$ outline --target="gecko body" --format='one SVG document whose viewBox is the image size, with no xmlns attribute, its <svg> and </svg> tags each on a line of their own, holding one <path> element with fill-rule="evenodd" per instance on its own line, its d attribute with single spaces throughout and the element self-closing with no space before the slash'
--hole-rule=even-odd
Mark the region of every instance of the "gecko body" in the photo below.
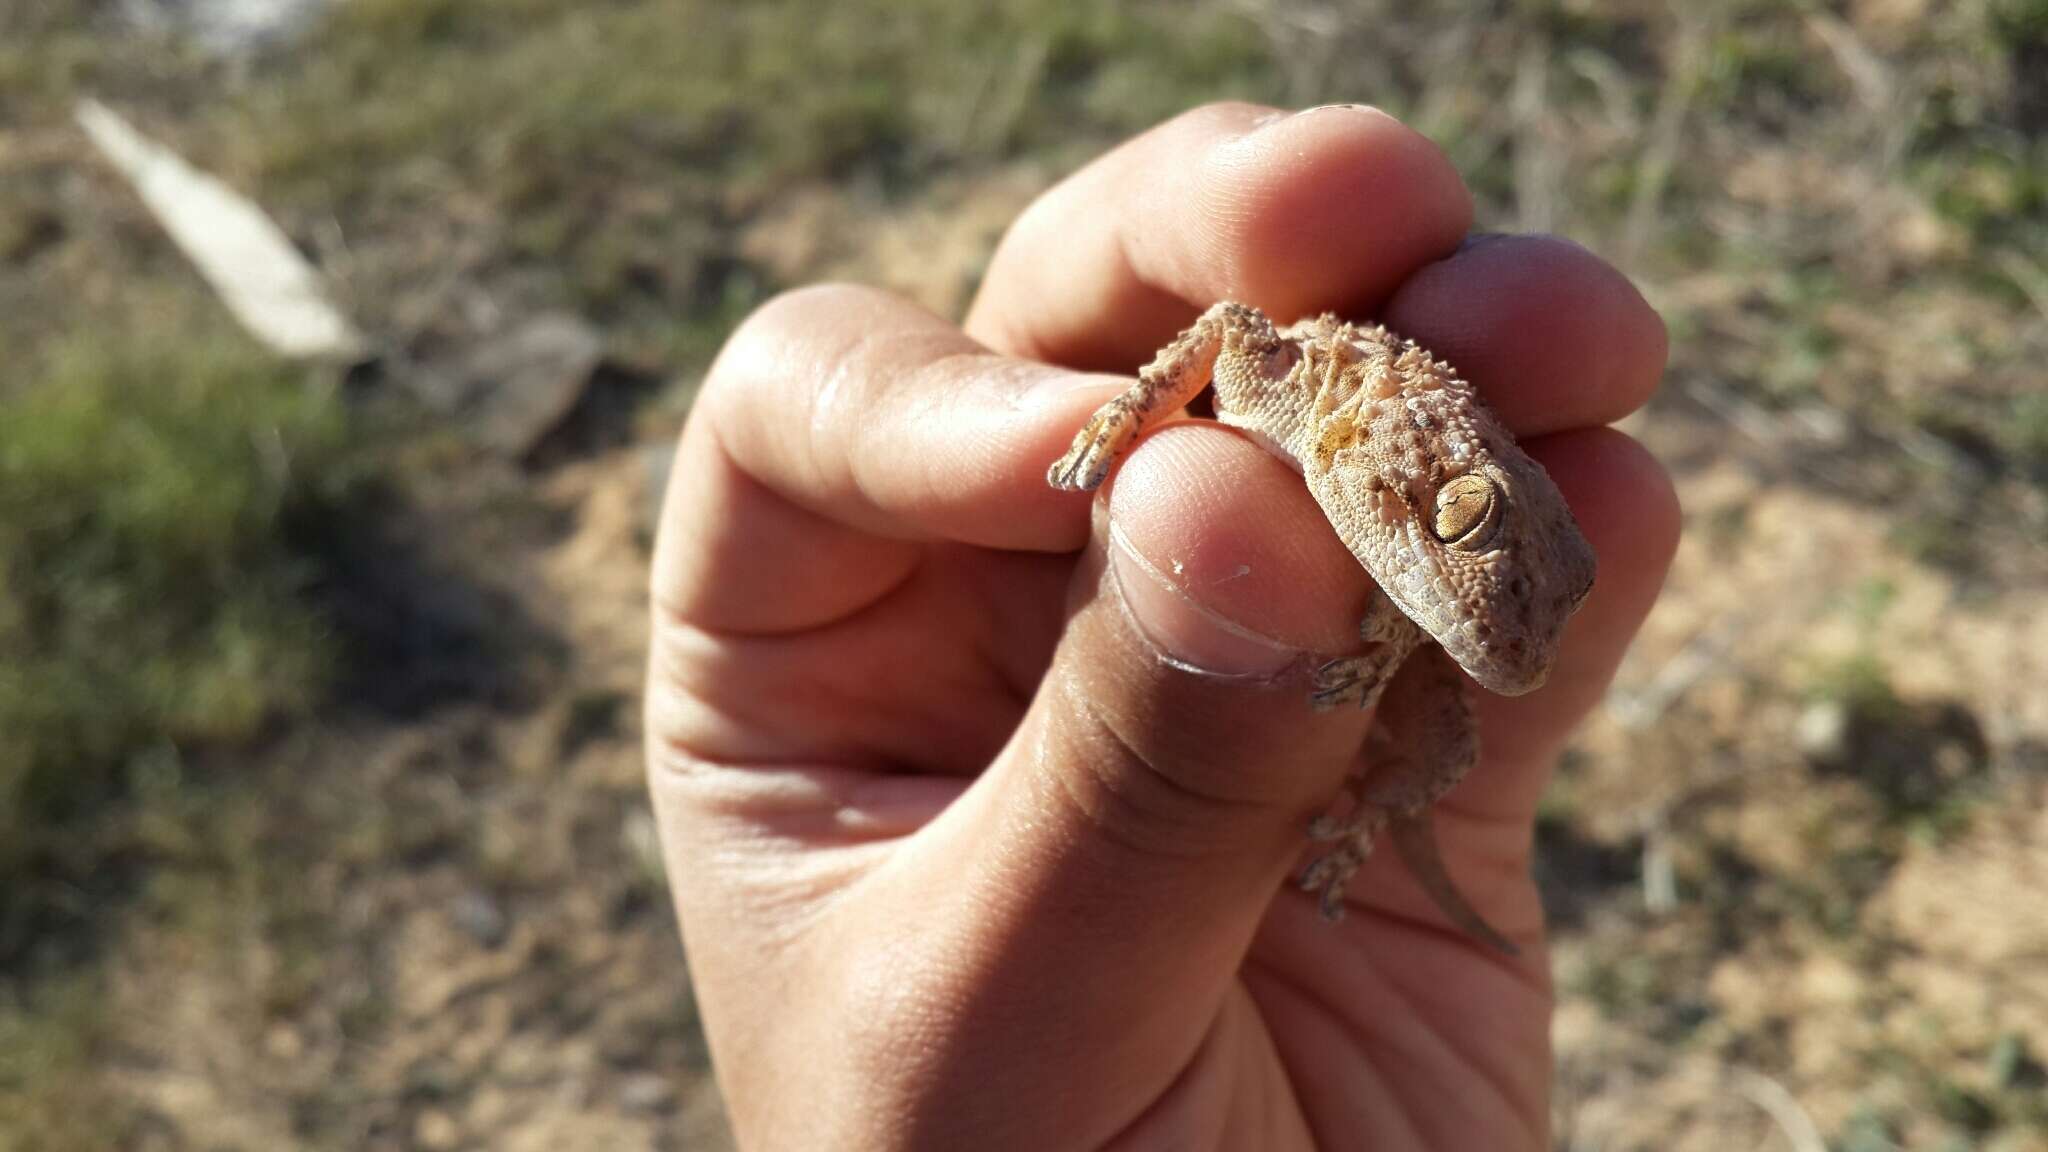
<svg viewBox="0 0 2048 1152">
<path fill-rule="evenodd" d="M 1359 650 L 1316 669 L 1310 701 L 1316 708 L 1380 706 L 1346 787 L 1350 802 L 1311 823 L 1309 838 L 1330 845 L 1299 878 L 1331 920 L 1342 916 L 1348 882 L 1382 836 L 1388 838 L 1430 898 L 1461 928 L 1508 952 L 1514 947 L 1472 910 L 1444 869 L 1430 819 L 1431 806 L 1477 763 L 1479 744 L 1468 680 L 1504 696 L 1539 688 L 1555 658 L 1565 623 L 1592 589 L 1594 556 L 1551 478 L 1518 445 L 1469 383 L 1423 348 L 1376 325 L 1353 325 L 1326 314 L 1282 329 L 1250 306 L 1225 301 L 1211 308 L 1139 373 L 1137 383 L 1098 410 L 1047 476 L 1056 489 L 1094 490 L 1143 429 L 1177 412 L 1206 387 L 1213 387 L 1215 415 L 1299 470 L 1330 524 L 1380 589 L 1361 622 Z"/>
</svg>

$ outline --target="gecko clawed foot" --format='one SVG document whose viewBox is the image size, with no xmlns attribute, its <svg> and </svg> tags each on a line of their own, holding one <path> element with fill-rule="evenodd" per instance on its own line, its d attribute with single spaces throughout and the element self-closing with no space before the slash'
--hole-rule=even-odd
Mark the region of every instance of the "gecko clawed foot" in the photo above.
<svg viewBox="0 0 2048 1152">
<path fill-rule="evenodd" d="M 1317 712 L 1328 712 L 1345 703 L 1348 697 L 1356 696 L 1356 708 L 1365 709 L 1376 703 L 1387 682 L 1388 670 L 1384 659 L 1375 657 L 1348 657 L 1331 660 L 1317 667 L 1312 674 L 1310 698 L 1311 707 Z"/>
<path fill-rule="evenodd" d="M 1348 811 L 1341 814 L 1326 812 L 1311 821 L 1306 834 L 1311 841 L 1335 845 L 1310 862 L 1298 880 L 1301 891 L 1319 895 L 1319 909 L 1324 918 L 1333 921 L 1343 918 L 1343 897 L 1351 879 L 1370 855 L 1380 833 L 1388 825 L 1389 815 L 1383 808 L 1355 801 Z M 1354 781 L 1354 792 L 1364 781 Z"/>
<path fill-rule="evenodd" d="M 1304 871 L 1298 884 L 1301 891 L 1319 896 L 1318 908 L 1321 916 L 1330 923 L 1342 920 L 1345 914 L 1344 897 L 1350 881 L 1363 862 L 1363 858 L 1347 847 L 1327 853 L 1313 861 Z"/>
<path fill-rule="evenodd" d="M 1139 430 L 1139 414 L 1128 404 L 1113 401 L 1101 409 L 1077 435 L 1068 451 L 1048 471 L 1048 483 L 1055 489 L 1066 491 L 1094 491 L 1104 482 L 1116 457 L 1126 448 Z"/>
<path fill-rule="evenodd" d="M 1371 817 L 1355 811 L 1342 816 L 1326 813 L 1315 818 L 1309 825 L 1306 831 L 1307 838 L 1314 843 L 1330 843 L 1350 839 L 1361 830 Z M 1366 834 L 1370 836 L 1376 834 L 1376 828 Z"/>
<path fill-rule="evenodd" d="M 1346 789 L 1351 799 L 1345 808 L 1328 810 L 1313 819 L 1306 830 L 1307 837 L 1318 844 L 1352 840 L 1361 860 L 1368 855 L 1378 834 L 1385 826 L 1389 817 L 1385 809 L 1367 802 L 1364 798 L 1369 779 L 1363 769 L 1355 770 L 1346 781 Z"/>
</svg>

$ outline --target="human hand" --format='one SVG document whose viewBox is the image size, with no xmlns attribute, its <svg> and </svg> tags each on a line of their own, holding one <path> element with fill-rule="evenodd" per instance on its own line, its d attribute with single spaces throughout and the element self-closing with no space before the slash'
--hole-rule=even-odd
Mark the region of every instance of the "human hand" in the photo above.
<svg viewBox="0 0 2048 1152">
<path fill-rule="evenodd" d="M 1558 750 L 1603 690 L 1657 591 L 1677 535 L 1677 509 L 1664 473 L 1610 423 L 1647 399 L 1665 360 L 1662 324 L 1620 275 L 1579 248 L 1534 236 L 1465 241 L 1471 200 L 1442 153 L 1388 116 L 1354 107 L 1294 115 L 1233 104 L 1197 110 L 1132 141 L 1047 193 L 1020 218 L 998 252 L 963 332 L 880 291 L 830 286 L 779 297 L 742 325 L 717 361 L 682 439 L 660 532 L 647 712 L 651 784 L 700 1007 L 737 1135 L 747 1148 L 1538 1148 L 1547 1146 L 1550 997 L 1539 900 L 1527 873 L 1536 800 Z M 1305 668 L 1352 645 L 1370 582 L 1287 465 L 1220 425 L 1180 423 L 1142 441 L 1097 504 L 1047 488 L 1043 473 L 1087 416 L 1140 364 L 1211 301 L 1244 300 L 1283 320 L 1323 310 L 1380 319 L 1456 364 L 1554 477 L 1599 556 L 1599 577 L 1543 690 L 1512 700 L 1480 694 L 1483 762 L 1437 809 L 1444 859 L 1480 913 L 1523 946 L 1511 960 L 1448 928 L 1388 852 L 1369 861 L 1337 926 L 1284 882 L 1304 856 L 1303 829 L 1337 792 L 1371 714 L 1310 712 Z"/>
</svg>

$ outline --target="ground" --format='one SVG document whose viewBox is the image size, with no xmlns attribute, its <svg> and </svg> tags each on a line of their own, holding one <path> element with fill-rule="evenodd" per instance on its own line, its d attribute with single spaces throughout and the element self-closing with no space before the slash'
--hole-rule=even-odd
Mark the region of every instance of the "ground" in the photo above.
<svg viewBox="0 0 2048 1152">
<path fill-rule="evenodd" d="M 1608 702 L 1566 757 L 1540 823 L 1539 874 L 1557 931 L 1558 1149 L 2048 1149 L 2048 748 L 2048 390 L 2048 10 L 2036 1 L 1655 4 L 1599 0 L 1455 6 L 1268 0 L 1116 8 L 1014 0 L 976 15 L 955 4 L 346 0 L 293 35 L 245 52 L 179 31 L 177 4 L 0 1 L 0 422 L 80 391 L 79 346 L 137 347 L 172 380 L 301 381 L 345 411 L 355 442 L 303 516 L 230 516 L 250 558 L 224 587 L 291 572 L 307 615 L 242 627 L 244 645 L 172 651 L 202 670 L 292 648 L 311 622 L 329 656 L 169 711 L 144 692 L 120 744 L 52 790 L 0 791 L 0 1150 L 725 1146 L 642 793 L 638 724 L 650 483 L 709 354 L 735 319 L 774 289 L 829 276 L 879 282 L 957 316 L 1004 224 L 1034 193 L 1122 135 L 1207 98 L 1377 101 L 1441 140 L 1479 194 L 1481 227 L 1561 231 L 1627 269 L 1672 325 L 1667 388 L 1629 424 L 1677 476 L 1687 531 L 1669 586 Z M 338 285 L 341 301 L 388 354 L 380 370 L 343 379 L 250 360 L 181 259 L 67 119 L 89 92 L 262 202 Z M 585 318 L 626 380 L 629 415 L 527 459 L 479 442 L 440 386 L 505 329 L 546 310 Z M 0 654 L 45 641 L 8 572 L 0 562 Z M 34 717 L 76 713 L 31 693 Z"/>
</svg>

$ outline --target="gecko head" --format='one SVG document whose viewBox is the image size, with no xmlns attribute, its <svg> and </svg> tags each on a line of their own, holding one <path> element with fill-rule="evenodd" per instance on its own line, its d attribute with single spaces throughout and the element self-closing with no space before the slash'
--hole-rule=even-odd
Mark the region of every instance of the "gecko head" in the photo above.
<svg viewBox="0 0 2048 1152">
<path fill-rule="evenodd" d="M 1412 512 L 1394 525 L 1405 538 L 1395 547 L 1402 560 L 1382 586 L 1472 677 L 1491 692 L 1517 696 L 1542 685 L 1555 659 L 1565 624 L 1590 592 L 1596 568 L 1593 553 L 1549 475 L 1507 438 L 1488 436 L 1486 445 L 1456 469 L 1411 483 Z"/>
</svg>

